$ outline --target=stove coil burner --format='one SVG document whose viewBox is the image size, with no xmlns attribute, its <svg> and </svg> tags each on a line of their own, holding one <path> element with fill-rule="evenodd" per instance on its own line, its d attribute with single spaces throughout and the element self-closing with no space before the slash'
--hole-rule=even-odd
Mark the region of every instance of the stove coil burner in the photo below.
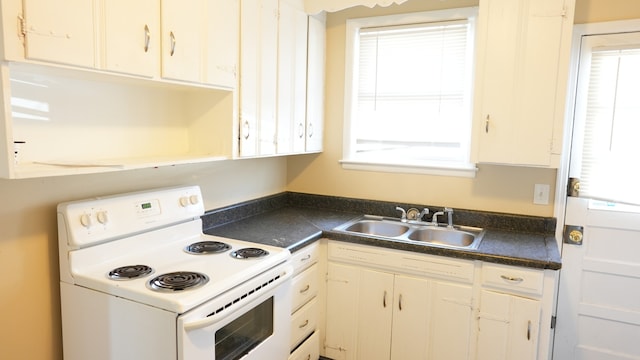
<svg viewBox="0 0 640 360">
<path fill-rule="evenodd" d="M 145 276 L 153 272 L 152 268 L 146 265 L 131 265 L 127 266 L 119 267 L 112 270 L 108 273 L 108 278 L 115 280 L 126 280 L 133 279 Z"/>
<path fill-rule="evenodd" d="M 266 256 L 270 253 L 267 251 L 263 249 L 250 247 L 251 248 L 244 248 L 236 250 L 230 253 L 231 256 L 238 259 L 245 259 L 256 258 Z"/>
<path fill-rule="evenodd" d="M 185 251 L 191 254 L 203 254 L 220 253 L 228 250 L 232 247 L 225 243 L 217 241 L 204 241 L 200 242 L 192 243 L 185 248 Z"/>
<path fill-rule="evenodd" d="M 149 288 L 156 291 L 173 292 L 196 288 L 208 283 L 209 279 L 205 274 L 194 272 L 173 272 L 160 275 L 150 280 L 148 283 Z"/>
</svg>

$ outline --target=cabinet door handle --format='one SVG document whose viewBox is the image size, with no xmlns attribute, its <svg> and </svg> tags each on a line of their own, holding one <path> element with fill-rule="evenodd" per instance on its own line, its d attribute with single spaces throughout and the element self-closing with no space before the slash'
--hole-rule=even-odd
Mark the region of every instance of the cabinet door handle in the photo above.
<svg viewBox="0 0 640 360">
<path fill-rule="evenodd" d="M 308 134 L 309 138 L 311 138 L 313 134 L 313 124 L 311 123 L 309 123 L 308 128 Z"/>
<path fill-rule="evenodd" d="M 303 289 L 299 290 L 299 293 L 302 293 L 300 294 L 304 293 L 310 289 L 310 285 L 308 283 Z"/>
<path fill-rule="evenodd" d="M 245 121 L 243 124 L 243 131 L 245 135 L 244 136 L 245 140 L 249 140 L 248 139 L 250 135 L 250 125 L 248 121 L 249 120 L 245 120 Z"/>
<path fill-rule="evenodd" d="M 170 56 L 173 56 L 175 52 L 176 43 L 176 39 L 174 34 L 172 30 L 170 33 L 170 44 L 171 42 L 170 51 Z"/>
<path fill-rule="evenodd" d="M 503 280 L 514 283 L 519 283 L 523 281 L 524 279 L 520 277 L 513 277 L 505 275 L 502 275 L 500 276 Z"/>
<path fill-rule="evenodd" d="M 301 262 L 303 262 L 307 261 L 311 259 L 311 254 L 308 254 L 308 255 L 300 259 Z"/>
<path fill-rule="evenodd" d="M 300 330 L 301 329 L 305 327 L 309 324 L 309 320 L 307 318 L 303 324 L 299 325 Z"/>
<path fill-rule="evenodd" d="M 144 52 L 147 53 L 149 49 L 150 41 L 150 30 L 147 24 L 146 23 L 144 29 L 145 35 L 144 48 Z"/>
<path fill-rule="evenodd" d="M 485 126 L 485 133 L 488 133 L 489 132 L 489 128 L 490 116 L 489 114 L 486 115 Z"/>
<path fill-rule="evenodd" d="M 301 140 L 304 136 L 304 125 L 301 123 L 300 122 L 298 128 L 299 134 L 300 135 L 298 135 Z"/>
<path fill-rule="evenodd" d="M 531 338 L 531 322 L 529 319 L 527 327 L 527 340 L 530 340 Z"/>
<path fill-rule="evenodd" d="M 387 295 L 387 291 L 384 291 L 383 298 L 383 307 L 386 308 L 386 301 Z"/>
<path fill-rule="evenodd" d="M 402 294 L 400 294 L 399 297 L 398 306 L 399 304 L 399 310 L 402 311 Z"/>
</svg>

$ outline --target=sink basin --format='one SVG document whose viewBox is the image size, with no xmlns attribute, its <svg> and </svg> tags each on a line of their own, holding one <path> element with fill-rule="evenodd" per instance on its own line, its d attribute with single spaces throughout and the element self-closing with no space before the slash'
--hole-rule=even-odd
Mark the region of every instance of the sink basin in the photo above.
<svg viewBox="0 0 640 360">
<path fill-rule="evenodd" d="M 467 247 L 473 244 L 477 236 L 472 233 L 453 229 L 433 227 L 431 228 L 417 229 L 408 235 L 408 239 L 418 241 L 423 241 L 431 243 L 459 247 Z"/>
<path fill-rule="evenodd" d="M 477 249 L 485 232 L 482 228 L 463 226 L 445 227 L 423 222 L 402 222 L 398 219 L 374 216 L 370 215 L 366 215 L 360 218 L 337 227 L 333 230 L 336 231 L 357 234 L 363 236 L 369 236 L 388 240 L 405 242 L 430 246 L 428 245 L 465 249 Z"/>
<path fill-rule="evenodd" d="M 361 220 L 354 223 L 344 229 L 344 231 L 353 232 L 388 237 L 394 237 L 399 236 L 405 233 L 410 229 L 409 226 L 399 222 L 397 223 L 388 221 L 372 220 Z"/>
</svg>

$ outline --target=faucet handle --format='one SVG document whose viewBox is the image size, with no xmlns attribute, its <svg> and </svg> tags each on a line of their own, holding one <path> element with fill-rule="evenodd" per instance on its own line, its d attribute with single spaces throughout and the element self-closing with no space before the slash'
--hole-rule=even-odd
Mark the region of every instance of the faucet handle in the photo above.
<svg viewBox="0 0 640 360">
<path fill-rule="evenodd" d="M 429 210 L 428 208 L 424 208 L 420 213 L 417 220 L 422 221 L 423 217 L 428 214 L 429 214 Z"/>
<path fill-rule="evenodd" d="M 401 220 L 402 222 L 406 222 L 407 220 L 407 215 L 406 211 L 403 208 L 399 207 L 394 208 L 398 211 L 401 211 Z"/>
</svg>

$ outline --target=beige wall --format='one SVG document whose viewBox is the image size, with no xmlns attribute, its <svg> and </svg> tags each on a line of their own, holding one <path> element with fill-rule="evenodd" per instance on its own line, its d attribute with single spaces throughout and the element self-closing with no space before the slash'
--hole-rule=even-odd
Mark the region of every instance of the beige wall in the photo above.
<svg viewBox="0 0 640 360">
<path fill-rule="evenodd" d="M 552 208 L 533 206 L 531 200 L 534 183 L 554 183 L 555 171 L 491 166 L 483 166 L 475 180 L 440 177 L 345 171 L 338 166 L 342 141 L 342 63 L 344 31 L 342 23 L 347 15 L 361 12 L 351 10 L 329 17 L 329 48 L 327 94 L 327 117 L 325 154 L 297 156 L 287 160 L 283 158 L 249 160 L 90 175 L 22 180 L 0 180 L 0 272 L 4 284 L 0 292 L 0 359 L 62 360 L 58 283 L 57 232 L 55 206 L 59 202 L 106 194 L 182 184 L 196 184 L 202 186 L 207 209 L 213 208 L 281 191 L 285 189 L 324 194 L 446 205 L 454 207 L 549 215 Z M 602 21 L 615 19 L 640 18 L 640 2 L 620 0 L 578 0 L 576 22 Z M 470 2 L 458 0 L 428 0 L 439 6 L 466 6 Z M 402 8 L 419 10 L 427 0 L 414 0 Z"/>
</svg>

